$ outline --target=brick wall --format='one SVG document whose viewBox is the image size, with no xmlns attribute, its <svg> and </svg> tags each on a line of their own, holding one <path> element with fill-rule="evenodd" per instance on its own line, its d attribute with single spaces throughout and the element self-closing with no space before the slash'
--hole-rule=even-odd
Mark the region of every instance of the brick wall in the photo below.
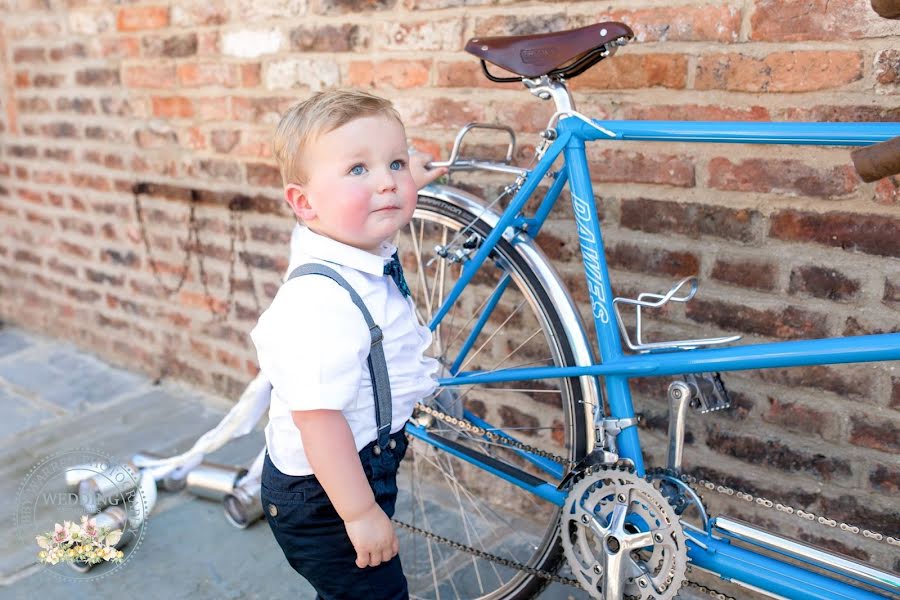
<svg viewBox="0 0 900 600">
<path fill-rule="evenodd" d="M 280 111 L 312 91 L 335 85 L 371 87 L 395 100 L 418 146 L 445 155 L 458 127 L 471 120 L 506 122 L 523 132 L 523 159 L 552 110 L 514 85 L 490 84 L 461 49 L 467 37 L 546 31 L 611 19 L 630 23 L 639 39 L 572 83 L 579 109 L 595 117 L 645 119 L 900 120 L 900 23 L 878 19 L 865 0 L 659 2 L 536 2 L 421 0 L 200 0 L 144 4 L 4 1 L 0 27 L 0 215 L 0 318 L 79 343 L 114 362 L 158 376 L 185 380 L 234 397 L 257 369 L 247 333 L 273 295 L 286 262 L 290 218 L 281 203 L 268 141 Z M 699 272 L 702 292 L 691 304 L 666 311 L 651 326 L 658 337 L 743 333 L 751 342 L 900 330 L 900 178 L 863 185 L 852 172 L 846 148 L 597 143 L 589 147 L 595 190 L 602 207 L 610 263 L 619 293 L 666 289 L 675 278 Z M 696 473 L 730 481 L 801 507 L 896 535 L 900 413 L 900 373 L 896 363 L 846 367 L 815 367 L 726 376 L 737 406 L 726 414 L 690 420 L 687 460 Z M 562 206 L 540 241 L 584 301 L 569 210 Z M 635 383 L 652 457 L 661 459 L 665 426 L 664 380 Z M 900 562 L 884 545 L 809 530 L 798 535 L 899 570 Z M 748 516 L 793 533 L 793 519 L 771 512 Z M 487 176 L 457 181 L 490 192 L 500 183 Z M 143 181 L 137 207 L 132 188 Z M 143 237 L 137 211 L 148 226 Z"/>
</svg>

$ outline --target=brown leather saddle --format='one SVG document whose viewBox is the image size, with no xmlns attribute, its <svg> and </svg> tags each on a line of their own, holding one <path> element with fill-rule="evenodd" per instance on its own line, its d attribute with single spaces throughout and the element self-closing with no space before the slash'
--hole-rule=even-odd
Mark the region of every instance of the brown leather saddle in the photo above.
<svg viewBox="0 0 900 600">
<path fill-rule="evenodd" d="M 497 78 L 488 73 L 484 60 L 522 77 L 534 78 L 542 75 L 557 74 L 571 77 L 582 72 L 615 50 L 613 42 L 633 39 L 634 33 L 626 24 L 615 22 L 603 22 L 585 27 L 564 31 L 530 35 L 474 38 L 469 40 L 465 47 L 466 51 L 481 59 L 489 78 L 500 81 L 519 81 L 515 78 Z"/>
</svg>

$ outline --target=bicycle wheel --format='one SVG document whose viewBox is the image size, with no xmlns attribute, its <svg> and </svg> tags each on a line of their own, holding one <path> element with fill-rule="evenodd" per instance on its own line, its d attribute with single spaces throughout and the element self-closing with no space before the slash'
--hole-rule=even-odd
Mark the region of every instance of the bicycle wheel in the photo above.
<svg viewBox="0 0 900 600">
<path fill-rule="evenodd" d="M 396 518 L 484 552 L 542 570 L 554 571 L 563 557 L 558 533 L 559 507 L 412 436 L 412 441 L 398 476 L 400 489 Z M 520 247 L 504 238 L 434 333 L 433 353 L 448 371 L 457 372 L 528 366 L 574 365 L 578 357 L 572 338 L 579 339 L 582 355 L 587 344 L 580 326 L 573 332 L 572 314 L 560 310 L 559 290 L 548 290 L 546 272 L 538 273 L 534 258 L 527 259 Z M 517 440 L 573 461 L 581 458 L 588 449 L 588 432 L 596 391 L 585 391 L 589 384 L 577 377 L 458 387 L 458 397 L 467 417 L 498 428 Z M 421 195 L 411 224 L 397 236 L 406 276 L 422 320 L 427 323 L 460 274 L 460 262 L 449 259 L 455 252 L 474 253 L 491 230 L 485 211 L 471 202 L 459 202 L 462 192 L 454 198 Z M 534 598 L 548 581 L 450 547 L 420 535 L 405 535 L 401 529 L 401 558 L 413 598 L 501 599 Z M 526 461 L 520 453 L 456 426 L 435 419 L 428 431 L 557 485 L 564 472 Z M 460 359 L 461 348 L 499 286 L 505 290 L 470 350 Z M 437 255 L 436 246 L 451 247 L 446 259 Z"/>
</svg>

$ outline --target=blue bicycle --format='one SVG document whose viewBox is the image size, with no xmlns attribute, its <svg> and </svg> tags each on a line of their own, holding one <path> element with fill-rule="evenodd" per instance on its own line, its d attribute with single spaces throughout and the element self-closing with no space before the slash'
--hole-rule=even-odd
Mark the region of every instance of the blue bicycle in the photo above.
<svg viewBox="0 0 900 600">
<path fill-rule="evenodd" d="M 573 584 L 592 598 L 662 600 L 675 597 L 696 571 L 706 571 L 769 597 L 825 600 L 899 597 L 898 576 L 732 518 L 710 516 L 697 490 L 719 492 L 774 511 L 770 520 L 799 519 L 899 548 L 896 532 L 878 532 L 683 474 L 682 470 L 684 427 L 689 407 L 704 412 L 728 408 L 729 397 L 719 372 L 900 359 L 900 333 L 730 346 L 741 336 L 645 341 L 641 313 L 691 299 L 698 288 L 695 277 L 680 281 L 666 293 L 642 293 L 633 298 L 613 297 L 585 148 L 586 141 L 612 140 L 867 146 L 900 135 L 900 123 L 809 123 L 598 121 L 580 114 L 565 83 L 616 51 L 633 36 L 628 26 L 605 22 L 575 30 L 541 35 L 469 40 L 466 50 L 480 58 L 487 78 L 522 83 L 531 94 L 556 106 L 529 169 L 513 166 L 514 131 L 500 125 L 470 124 L 459 133 L 448 161 L 451 171 L 478 170 L 506 173 L 514 179 L 491 204 L 452 186 L 435 185 L 422 190 L 414 220 L 398 240 L 417 305 L 434 332 L 434 353 L 445 367 L 441 394 L 419 406 L 406 430 L 414 440 L 401 474 L 397 518 L 416 535 L 403 544 L 402 557 L 413 596 L 445 598 L 535 598 L 550 580 Z M 570 198 L 585 276 L 580 294 L 591 307 L 593 333 L 585 328 L 574 298 L 535 241 L 565 187 Z M 631 378 L 670 376 L 667 465 L 648 471 L 644 462 L 629 385 Z M 510 135 L 505 161 L 464 158 L 461 149 L 465 134 L 485 126 Z M 495 77 L 487 63 L 501 66 L 516 77 Z M 721 598 L 729 597 L 693 582 L 699 590 Z"/>
</svg>

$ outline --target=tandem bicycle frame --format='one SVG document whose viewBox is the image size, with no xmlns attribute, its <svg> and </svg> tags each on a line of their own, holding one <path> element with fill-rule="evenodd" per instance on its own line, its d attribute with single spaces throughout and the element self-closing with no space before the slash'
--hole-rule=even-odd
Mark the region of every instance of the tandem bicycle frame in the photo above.
<svg viewBox="0 0 900 600">
<path fill-rule="evenodd" d="M 460 277 L 429 324 L 432 330 L 439 324 L 509 227 L 535 237 L 567 183 L 570 191 L 602 363 L 587 366 L 514 368 L 485 372 L 463 372 L 441 380 L 441 385 L 450 386 L 565 377 L 603 377 L 609 417 L 626 420 L 635 416 L 628 384 L 629 378 L 640 377 L 842 363 L 900 360 L 900 333 L 757 344 L 630 355 L 624 354 L 614 312 L 613 299 L 585 150 L 587 141 L 604 140 L 865 146 L 900 135 L 900 123 L 789 123 L 743 122 L 613 121 L 587 120 L 573 116 L 560 119 L 555 127 L 557 136 L 525 180 L 501 216 L 499 222 L 471 259 L 464 263 Z M 713 531 L 685 526 L 691 564 L 771 595 L 807 600 L 842 598 L 855 600 L 874 599 L 883 597 L 840 580 L 735 545 Z M 520 478 L 432 437 L 422 428 L 411 424 L 406 427 L 410 434 L 562 507 L 566 494 L 551 483 L 535 478 Z M 639 476 L 645 473 L 637 427 L 624 428 L 616 439 L 619 455 L 632 461 Z M 561 154 L 565 161 L 532 218 L 520 213 Z M 562 478 L 563 466 L 534 456 L 534 462 L 553 477 Z M 888 581 L 883 590 L 897 592 Z"/>
</svg>

